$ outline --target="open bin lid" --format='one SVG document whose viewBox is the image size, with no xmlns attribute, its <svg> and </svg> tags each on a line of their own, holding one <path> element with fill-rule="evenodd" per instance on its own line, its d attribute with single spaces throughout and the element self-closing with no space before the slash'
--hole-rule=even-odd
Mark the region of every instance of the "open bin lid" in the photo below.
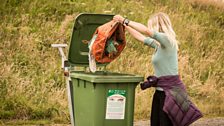
<svg viewBox="0 0 224 126">
<path fill-rule="evenodd" d="M 89 65 L 88 56 L 89 49 L 88 48 L 88 44 L 85 44 L 81 41 L 86 40 L 90 41 L 97 27 L 104 24 L 108 22 L 112 19 L 114 15 L 102 14 L 87 14 L 83 13 L 83 14 L 78 15 L 75 19 L 72 36 L 70 44 L 68 56 L 68 60 L 71 65 L 80 66 L 87 66 Z M 105 65 L 107 64 L 103 64 L 101 65 Z"/>
</svg>

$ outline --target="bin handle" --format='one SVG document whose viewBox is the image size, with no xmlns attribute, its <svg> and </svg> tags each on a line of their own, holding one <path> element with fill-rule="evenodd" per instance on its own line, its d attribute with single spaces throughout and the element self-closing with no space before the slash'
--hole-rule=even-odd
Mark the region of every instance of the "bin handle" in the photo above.
<svg viewBox="0 0 224 126">
<path fill-rule="evenodd" d="M 91 41 L 86 40 L 82 40 L 82 43 L 87 44 Z"/>
<path fill-rule="evenodd" d="M 72 85 L 70 75 L 69 77 L 69 72 L 67 68 L 68 66 L 68 62 L 63 50 L 63 48 L 67 47 L 67 44 L 51 44 L 52 47 L 57 48 L 58 48 L 59 51 L 61 56 L 62 64 L 61 68 L 64 69 L 64 73 L 66 80 L 67 91 L 69 107 L 70 115 L 71 122 L 72 126 L 75 126 L 74 114 L 72 113 L 74 113 L 74 109 L 72 105 L 72 103 L 71 94 L 72 96 L 71 91 L 72 90 L 70 86 Z"/>
<path fill-rule="evenodd" d="M 62 64 L 61 67 L 63 70 L 64 66 L 64 61 L 68 60 L 67 59 L 64 53 L 63 48 L 67 47 L 67 44 L 51 44 L 52 47 L 57 48 L 58 48 L 59 52 L 60 52 L 61 58 L 62 62 L 61 60 Z"/>
</svg>

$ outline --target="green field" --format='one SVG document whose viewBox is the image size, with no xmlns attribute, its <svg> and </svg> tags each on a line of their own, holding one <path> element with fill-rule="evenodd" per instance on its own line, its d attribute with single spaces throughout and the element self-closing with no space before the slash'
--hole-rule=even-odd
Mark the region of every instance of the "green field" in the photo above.
<svg viewBox="0 0 224 126">
<path fill-rule="evenodd" d="M 60 67 L 61 63 L 58 51 L 50 46 L 54 43 L 64 43 L 69 44 L 74 21 L 74 19 L 79 13 L 119 14 L 127 17 L 132 20 L 146 24 L 149 16 L 154 13 L 162 11 L 170 15 L 171 20 L 178 39 L 180 43 L 179 58 L 179 72 L 183 81 L 186 85 L 187 89 L 192 101 L 196 104 L 206 117 L 224 116 L 224 43 L 224 5 L 207 2 L 196 2 L 192 0 L 51 0 L 0 0 L 0 99 L 0 125 L 6 120 L 49 120 L 42 123 L 52 122 L 61 123 L 69 122 L 69 116 L 64 78 Z M 128 73 L 141 75 L 145 77 L 153 73 L 151 58 L 153 50 L 140 43 L 127 34 L 127 46 L 120 56 L 106 67 L 108 71 Z M 150 115 L 151 101 L 154 89 L 143 91 L 137 86 L 136 93 L 135 116 L 135 120 L 144 119 L 148 119 Z"/>
</svg>

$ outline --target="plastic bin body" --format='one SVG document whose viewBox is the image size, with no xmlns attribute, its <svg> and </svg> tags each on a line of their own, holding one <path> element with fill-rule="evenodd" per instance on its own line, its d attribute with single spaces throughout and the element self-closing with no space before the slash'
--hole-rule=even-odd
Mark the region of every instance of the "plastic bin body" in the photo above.
<svg viewBox="0 0 224 126">
<path fill-rule="evenodd" d="M 73 84 L 73 96 L 75 112 L 74 111 L 75 122 L 75 126 L 133 126 L 134 108 L 135 88 L 138 82 L 142 80 L 142 77 L 131 75 L 115 73 L 93 73 L 93 74 L 82 72 L 72 72 L 71 76 Z M 111 109 L 107 104 L 108 104 L 109 91 L 120 91 L 125 92 L 125 102 L 123 103 L 124 107 L 120 106 L 125 111 L 119 110 L 119 114 L 124 114 L 124 116 L 107 117 L 108 119 L 105 117 L 110 113 L 106 110 Z M 112 114 L 116 114 L 114 111 Z M 115 119 L 119 117 L 121 119 Z M 114 102 L 115 104 L 118 102 Z"/>
<path fill-rule="evenodd" d="M 75 126 L 133 126 L 134 109 L 135 89 L 136 85 L 144 79 L 143 77 L 135 75 L 108 72 L 98 71 L 95 73 L 86 72 L 82 71 L 70 71 L 71 84 L 70 85 L 71 99 L 72 113 L 74 118 L 74 122 Z M 97 27 L 109 21 L 113 18 L 113 15 L 91 14 L 82 14 L 76 17 L 71 41 L 68 55 L 68 59 L 69 63 L 73 66 L 88 66 L 88 45 L 83 44 L 81 40 L 90 40 Z M 108 65 L 106 64 L 97 64 L 97 66 Z"/>
</svg>

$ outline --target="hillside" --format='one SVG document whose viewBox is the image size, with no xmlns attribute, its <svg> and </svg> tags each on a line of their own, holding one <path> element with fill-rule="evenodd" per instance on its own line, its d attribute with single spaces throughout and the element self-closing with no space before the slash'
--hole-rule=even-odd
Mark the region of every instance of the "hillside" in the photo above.
<svg viewBox="0 0 224 126">
<path fill-rule="evenodd" d="M 50 119 L 55 122 L 69 122 L 69 115 L 67 105 L 67 99 L 64 79 L 60 67 L 61 63 L 58 50 L 52 48 L 50 44 L 57 43 L 64 43 L 69 44 L 74 21 L 74 18 L 80 13 L 120 14 L 127 17 L 132 20 L 146 24 L 148 18 L 151 14 L 161 11 L 167 13 L 170 17 L 178 37 L 180 43 L 179 58 L 179 71 L 182 79 L 186 85 L 189 94 L 191 98 L 200 109 L 206 117 L 217 116 L 224 116 L 224 81 L 224 47 L 224 7 L 222 3 L 200 2 L 200 0 L 176 0 L 174 3 L 173 0 L 101 0 L 56 0 L 52 1 L 44 0 L 0 0 L 0 83 L 0 119 Z M 127 46 L 119 58 L 107 66 L 108 71 L 127 73 L 142 75 L 146 77 L 153 73 L 152 66 L 150 62 L 150 58 L 153 53 L 153 50 L 139 43 L 127 34 Z M 151 100 L 154 90 L 141 91 L 138 86 L 136 90 L 135 119 L 145 119 L 149 118 L 150 112 Z"/>
</svg>

